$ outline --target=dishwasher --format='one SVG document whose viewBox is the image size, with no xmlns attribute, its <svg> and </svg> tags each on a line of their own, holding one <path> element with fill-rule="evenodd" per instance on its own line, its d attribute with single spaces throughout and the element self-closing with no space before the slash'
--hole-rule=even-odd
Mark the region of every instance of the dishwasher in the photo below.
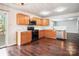
<svg viewBox="0 0 79 59">
<path fill-rule="evenodd" d="M 65 30 L 57 30 L 56 33 L 56 38 L 59 39 L 67 39 L 67 34 Z"/>
</svg>

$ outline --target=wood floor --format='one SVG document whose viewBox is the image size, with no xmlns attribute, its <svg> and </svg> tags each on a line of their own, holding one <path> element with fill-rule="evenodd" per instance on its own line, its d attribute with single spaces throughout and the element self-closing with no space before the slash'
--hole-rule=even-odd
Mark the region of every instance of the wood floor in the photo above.
<svg viewBox="0 0 79 59">
<path fill-rule="evenodd" d="M 31 44 L 20 46 L 21 47 L 15 46 L 8 47 L 7 46 L 6 51 L 9 57 L 10 56 L 73 56 L 71 55 L 75 56 L 78 56 L 79 54 L 79 44 L 77 44 L 74 42 L 69 42 L 65 40 L 66 41 L 59 40 L 49 39 L 43 38 L 39 40 L 31 43 Z"/>
</svg>

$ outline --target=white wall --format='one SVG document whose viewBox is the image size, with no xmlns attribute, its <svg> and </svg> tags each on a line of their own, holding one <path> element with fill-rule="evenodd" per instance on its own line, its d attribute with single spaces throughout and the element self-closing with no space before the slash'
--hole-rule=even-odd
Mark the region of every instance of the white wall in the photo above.
<svg viewBox="0 0 79 59">
<path fill-rule="evenodd" d="M 11 8 L 8 7 L 3 5 L 0 5 L 0 9 L 5 11 L 6 10 L 7 10 L 8 16 L 8 41 L 7 41 L 9 46 L 10 45 L 16 44 L 16 31 L 27 31 L 27 26 L 17 25 L 16 22 L 16 14 L 18 13 L 22 13 L 30 16 L 31 17 L 36 16 L 22 11 Z M 38 17 L 38 16 L 37 15 L 37 17 Z"/>
<path fill-rule="evenodd" d="M 65 26 L 66 28 L 66 32 L 71 33 L 78 33 L 77 23 L 77 19 L 72 20 L 62 21 L 57 21 L 56 24 L 56 26 Z"/>
<path fill-rule="evenodd" d="M 71 17 L 71 18 L 76 16 L 77 18 L 79 16 L 79 12 L 75 13 L 73 13 L 62 15 L 54 16 L 48 17 L 49 19 L 53 21 L 57 21 L 58 22 L 58 26 L 63 26 L 67 27 L 66 31 L 67 29 L 67 32 L 72 33 L 79 33 L 79 27 L 78 20 L 79 18 L 75 19 L 73 20 L 75 21 L 65 21 L 70 19 L 66 19 L 70 17 Z M 64 21 L 63 22 L 63 20 L 64 20 Z"/>
</svg>

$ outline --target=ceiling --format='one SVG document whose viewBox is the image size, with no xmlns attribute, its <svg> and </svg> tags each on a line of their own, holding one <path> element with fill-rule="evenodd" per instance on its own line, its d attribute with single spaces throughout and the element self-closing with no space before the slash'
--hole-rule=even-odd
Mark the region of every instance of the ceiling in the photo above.
<svg viewBox="0 0 79 59">
<path fill-rule="evenodd" d="M 46 17 L 55 16 L 68 14 L 73 13 L 79 12 L 79 3 L 25 3 L 25 4 L 21 6 L 14 3 L 4 3 L 4 4 L 14 8 L 19 9 L 23 11 L 28 12 L 35 15 L 42 17 Z M 56 12 L 55 9 L 58 8 L 61 7 L 65 7 L 67 9 L 62 12 Z M 47 15 L 42 15 L 39 13 L 43 11 L 47 11 L 51 12 Z"/>
</svg>

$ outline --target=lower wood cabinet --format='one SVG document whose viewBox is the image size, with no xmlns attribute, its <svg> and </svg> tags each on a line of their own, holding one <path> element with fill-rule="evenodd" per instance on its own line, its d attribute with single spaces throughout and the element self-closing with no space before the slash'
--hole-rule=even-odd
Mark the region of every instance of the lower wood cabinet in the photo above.
<svg viewBox="0 0 79 59">
<path fill-rule="evenodd" d="M 39 38 L 45 37 L 46 38 L 51 38 L 56 39 L 56 31 L 52 30 L 40 30 L 39 33 Z"/>
<path fill-rule="evenodd" d="M 41 38 L 45 36 L 45 30 L 39 30 L 39 38 Z"/>
<path fill-rule="evenodd" d="M 56 31 L 50 30 L 48 30 L 46 34 L 46 35 L 47 38 L 51 38 L 56 39 Z"/>
<path fill-rule="evenodd" d="M 17 37 L 16 41 L 17 45 L 22 45 L 28 43 L 30 43 L 32 40 L 32 32 L 30 31 L 26 32 L 17 32 L 16 37 L 17 35 Z"/>
<path fill-rule="evenodd" d="M 16 32 L 16 43 L 17 45 L 21 45 L 29 43 L 32 41 L 32 31 L 29 31 L 25 32 Z M 52 30 L 39 30 L 39 38 L 45 37 L 46 38 L 51 38 L 56 39 L 56 31 Z"/>
</svg>

